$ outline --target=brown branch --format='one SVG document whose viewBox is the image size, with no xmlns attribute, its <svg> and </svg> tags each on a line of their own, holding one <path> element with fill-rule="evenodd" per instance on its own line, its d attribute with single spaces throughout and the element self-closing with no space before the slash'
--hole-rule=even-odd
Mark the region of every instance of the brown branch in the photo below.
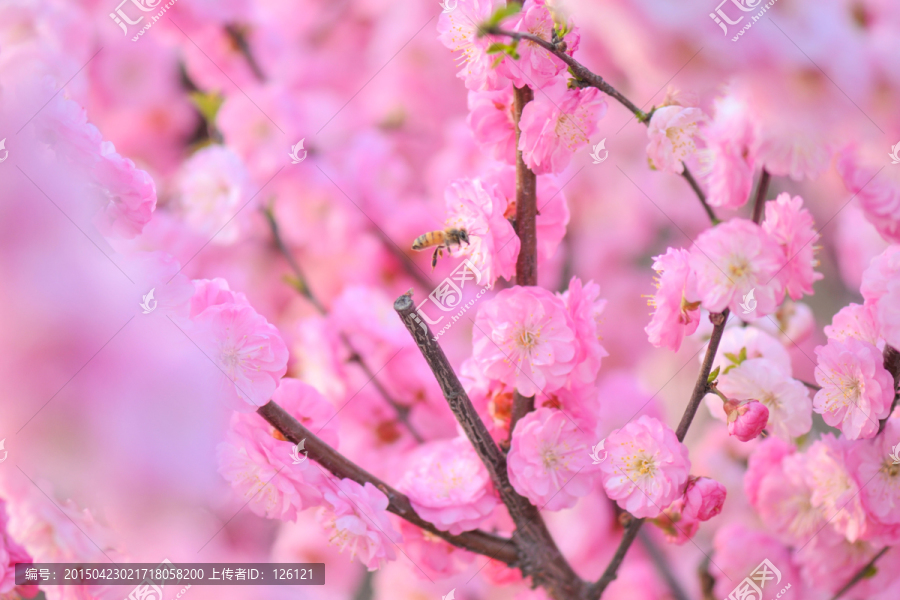
<svg viewBox="0 0 900 600">
<path fill-rule="evenodd" d="M 225 31 L 231 41 L 244 57 L 247 61 L 249 67 L 259 82 L 265 82 L 266 78 L 252 52 L 247 41 L 244 28 L 232 24 L 225 27 Z"/>
<path fill-rule="evenodd" d="M 887 421 L 890 417 L 897 405 L 899 396 L 898 393 L 898 385 L 900 385 L 900 352 L 891 346 L 886 344 L 883 351 L 884 365 L 885 369 L 889 371 L 893 377 L 894 389 L 894 397 L 889 414 L 879 422 L 879 427 L 878 431 L 879 435 L 883 431 Z"/>
<path fill-rule="evenodd" d="M 283 240 L 277 222 L 271 209 L 266 207 L 263 212 L 267 220 L 277 248 L 285 258 L 294 274 L 294 288 L 309 301 L 321 315 L 328 315 L 325 307 L 311 291 L 304 273 Z M 375 387 L 385 400 L 396 412 L 399 420 L 407 429 L 417 442 L 422 443 L 424 439 L 410 422 L 409 417 L 410 409 L 394 399 L 377 379 L 375 374 L 369 367 L 355 349 L 346 334 L 341 331 L 339 337 L 350 352 L 349 361 L 354 362 L 360 367 L 364 374 Z"/>
<path fill-rule="evenodd" d="M 549 42 L 531 33 L 505 30 L 498 27 L 491 27 L 483 30 L 482 33 L 488 35 L 501 35 L 517 40 L 526 40 L 534 43 L 548 51 L 567 65 L 577 81 L 584 83 L 591 87 L 595 87 L 615 99 L 629 110 L 642 123 L 648 126 L 653 110 L 646 114 L 632 102 L 598 75 L 573 58 L 563 50 L 562 42 L 558 43 Z M 706 197 L 686 166 L 681 176 L 688 182 L 698 197 L 704 209 L 714 225 L 720 222 L 707 202 Z"/>
<path fill-rule="evenodd" d="M 469 531 L 456 536 L 437 529 L 434 525 L 420 517 L 414 510 L 408 497 L 366 471 L 342 455 L 319 438 L 276 403 L 271 400 L 256 411 L 288 440 L 296 444 L 303 440 L 308 458 L 315 461 L 338 478 L 348 478 L 360 484 L 371 483 L 383 492 L 389 499 L 388 510 L 409 522 L 443 539 L 454 546 L 491 557 L 513 567 L 518 566 L 519 560 L 515 546 L 507 539 L 481 531 Z"/>
<path fill-rule="evenodd" d="M 516 232 L 521 244 L 516 265 L 516 284 L 522 286 L 537 286 L 537 244 L 536 221 L 537 208 L 536 189 L 536 174 L 525 165 L 521 150 L 516 150 Z M 509 427 L 509 436 L 504 445 L 505 449 L 509 447 L 514 429 L 518 421 L 534 409 L 534 396 L 526 397 L 515 391 L 513 397 Z M 521 133 L 519 124 L 525 104 L 533 100 L 534 94 L 528 86 L 515 89 L 515 99 L 514 114 L 517 148 Z"/>
<path fill-rule="evenodd" d="M 677 439 L 682 443 L 684 439 L 702 400 L 709 388 L 709 376 L 715 356 L 725 328 L 729 311 L 726 309 L 721 313 L 710 314 L 710 319 L 714 326 L 700 370 L 691 397 L 676 431 Z M 590 587 L 588 599 L 593 600 L 599 599 L 607 587 L 617 576 L 617 571 L 644 521 L 643 519 L 634 519 L 626 528 L 622 539 L 613 558 L 598 581 Z"/>
<path fill-rule="evenodd" d="M 867 576 L 874 567 L 876 561 L 891 548 L 887 546 L 880 551 L 865 565 L 855 574 L 853 578 L 832 597 L 831 600 L 837 600 L 863 578 Z"/>
<path fill-rule="evenodd" d="M 759 224 L 761 220 L 771 177 L 768 171 L 764 167 L 757 185 L 757 189 L 756 193 L 752 219 L 754 223 Z"/>
<path fill-rule="evenodd" d="M 711 206 L 708 204 L 706 196 L 693 176 L 686 164 L 682 163 L 683 167 L 682 177 L 687 181 L 699 199 L 704 210 L 707 214 L 712 224 L 716 225 L 721 222 L 715 214 Z"/>
<path fill-rule="evenodd" d="M 395 301 L 394 308 L 415 341 L 428 365 L 434 374 L 451 409 L 486 468 L 516 527 L 513 539 L 520 553 L 519 567 L 525 577 L 531 576 L 534 585 L 541 585 L 555 600 L 569 600 L 582 597 L 586 590 L 585 585 L 565 559 L 547 529 L 538 509 L 514 490 L 509 480 L 505 456 L 496 444 L 482 421 L 444 353 L 425 322 L 418 317 L 411 295 L 405 293 Z"/>
</svg>

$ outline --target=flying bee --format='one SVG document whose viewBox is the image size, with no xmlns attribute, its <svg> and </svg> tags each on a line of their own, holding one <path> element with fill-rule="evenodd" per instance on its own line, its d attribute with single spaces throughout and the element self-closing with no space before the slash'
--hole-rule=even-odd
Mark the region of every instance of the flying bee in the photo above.
<svg viewBox="0 0 900 600">
<path fill-rule="evenodd" d="M 469 246 L 469 236 L 467 231 L 462 228 L 452 228 L 448 227 L 443 230 L 439 230 L 428 232 L 415 239 L 412 245 L 412 249 L 419 251 L 435 246 L 432 262 L 433 269 L 435 268 L 439 256 L 443 256 L 443 249 L 446 248 L 449 255 L 451 245 L 455 245 L 459 248 L 463 242 Z"/>
</svg>

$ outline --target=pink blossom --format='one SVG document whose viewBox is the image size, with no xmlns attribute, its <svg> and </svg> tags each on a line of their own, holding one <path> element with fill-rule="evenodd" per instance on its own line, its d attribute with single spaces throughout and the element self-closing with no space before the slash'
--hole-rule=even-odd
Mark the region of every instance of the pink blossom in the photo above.
<svg viewBox="0 0 900 600">
<path fill-rule="evenodd" d="M 412 571 L 420 578 L 445 579 L 459 573 L 475 560 L 476 555 L 452 545 L 428 531 L 422 529 L 401 519 L 398 526 L 403 537 L 403 546 L 404 552 L 417 567 Z"/>
<path fill-rule="evenodd" d="M 667 542 L 677 545 L 682 545 L 693 538 L 699 529 L 700 521 L 686 508 L 686 498 L 682 496 L 676 500 L 652 521 L 664 534 Z"/>
<path fill-rule="evenodd" d="M 96 127 L 88 122 L 85 110 L 72 100 L 57 94 L 47 106 L 43 108 L 35 122 L 38 138 L 50 145 L 59 157 L 71 163 L 84 167 L 100 190 L 97 196 L 100 200 L 94 219 L 97 226 L 104 235 L 116 238 L 130 239 L 139 235 L 150 220 L 157 201 L 155 185 L 149 174 L 135 167 L 133 162 L 117 153 L 112 142 L 104 140 Z"/>
<path fill-rule="evenodd" d="M 562 300 L 543 288 L 517 286 L 500 292 L 491 300 L 483 303 L 479 309 L 473 331 L 473 357 L 479 363 L 485 375 L 515 388 L 524 396 L 533 396 L 539 392 L 550 393 L 564 387 L 576 366 L 578 349 L 576 327 Z"/>
<path fill-rule="evenodd" d="M 600 331 L 601 315 L 606 306 L 607 300 L 599 298 L 601 288 L 591 280 L 584 285 L 576 276 L 571 278 L 568 289 L 561 296 L 572 319 L 578 346 L 576 357 L 577 365 L 572 375 L 573 380 L 582 384 L 589 384 L 595 381 L 601 365 L 602 358 L 609 355 L 600 342 L 602 338 Z"/>
<path fill-rule="evenodd" d="M 868 518 L 876 526 L 886 526 L 895 531 L 900 521 L 900 470 L 892 458 L 899 453 L 893 450 L 900 442 L 900 420 L 896 413 L 887 422 L 882 433 L 872 439 L 858 442 L 849 447 L 847 455 L 847 465 L 849 470 L 855 474 L 859 481 L 864 483 L 860 492 L 862 503 Z M 894 534 L 892 539 L 884 541 L 889 544 L 896 544 L 900 539 Z"/>
<path fill-rule="evenodd" d="M 769 530 L 786 543 L 797 545 L 805 544 L 824 526 L 831 515 L 824 515 L 820 509 L 812 504 L 812 489 L 807 478 L 807 470 L 808 456 L 792 451 L 779 453 L 763 466 L 758 466 L 758 488 L 752 503 Z M 748 470 L 745 486 L 751 486 L 751 475 Z"/>
<path fill-rule="evenodd" d="M 865 301 L 865 305 L 872 307 L 877 322 L 881 328 L 881 335 L 886 343 L 896 348 L 900 348 L 900 245 L 891 245 L 872 260 L 870 265 L 863 274 L 860 291 Z"/>
<path fill-rule="evenodd" d="M 836 438 L 830 434 L 825 434 L 805 451 L 804 471 L 806 483 L 812 491 L 810 502 L 834 528 L 852 543 L 866 534 L 866 515 L 860 495 L 860 483 L 857 479 L 858 474 L 851 472 L 847 452 L 850 442 Z"/>
<path fill-rule="evenodd" d="M 639 518 L 656 516 L 683 493 L 690 469 L 690 462 L 687 449 L 677 438 L 675 433 L 656 419 L 643 415 L 621 428 L 612 432 L 605 440 L 605 447 L 609 458 L 600 465 L 605 492 L 624 510 Z"/>
<path fill-rule="evenodd" d="M 726 494 L 726 489 L 721 483 L 706 477 L 691 477 L 686 487 L 684 511 L 692 517 L 700 521 L 707 521 L 720 513 L 724 505 Z"/>
<path fill-rule="evenodd" d="M 700 315 L 700 304 L 696 286 L 696 277 L 690 267 L 690 254 L 684 249 L 668 248 L 666 254 L 655 256 L 652 267 L 658 274 L 654 281 L 658 291 L 648 299 L 648 304 L 655 308 L 650 322 L 645 328 L 650 343 L 657 347 L 666 347 L 676 352 L 680 347 L 684 336 L 693 334 L 699 325 Z"/>
<path fill-rule="evenodd" d="M 14 540 L 7 530 L 8 520 L 6 509 L 6 501 L 0 498 L 0 594 L 5 595 L 16 589 L 22 597 L 31 598 L 37 590 L 31 586 L 22 586 L 18 588 L 15 583 L 15 564 L 20 563 L 32 563 L 33 560 L 25 548 Z M 12 593 L 11 598 L 17 597 L 16 593 Z"/>
<path fill-rule="evenodd" d="M 782 587 L 790 582 L 792 586 L 799 586 L 799 575 L 792 561 L 790 549 L 766 532 L 750 529 L 744 520 L 726 524 L 718 529 L 713 540 L 714 555 L 710 558 L 717 567 L 716 572 L 715 598 L 726 598 L 743 580 L 751 575 L 763 561 L 767 560 L 778 568 L 782 575 Z M 770 586 L 775 590 L 782 589 L 772 586 L 773 580 L 769 580 L 764 589 L 763 596 L 767 600 L 777 595 L 777 590 L 770 597 Z M 793 588 L 782 597 L 790 599 L 794 592 Z"/>
<path fill-rule="evenodd" d="M 732 95 L 716 99 L 714 117 L 703 130 L 707 146 L 701 153 L 704 170 L 709 188 L 708 203 L 714 207 L 738 208 L 748 201 L 752 186 L 754 167 L 754 157 L 750 150 L 753 143 L 753 127 L 746 104 Z"/>
<path fill-rule="evenodd" d="M 487 49 L 494 40 L 489 36 L 478 37 L 477 26 L 485 21 L 498 9 L 506 5 L 502 0 L 460 0 L 454 10 L 442 13 L 439 18 L 437 27 L 438 37 L 441 43 L 452 51 L 463 53 L 457 58 L 462 67 L 457 76 L 464 81 L 466 88 L 477 91 L 486 90 L 498 90 L 507 85 L 507 78 L 492 66 L 497 56 L 487 54 Z"/>
<path fill-rule="evenodd" d="M 779 467 L 783 459 L 796 451 L 796 447 L 792 444 L 777 437 L 768 437 L 757 444 L 748 458 L 748 465 L 744 477 L 744 491 L 751 505 L 757 506 L 760 483 L 771 470 Z"/>
<path fill-rule="evenodd" d="M 323 475 L 319 468 L 304 462 L 302 469 L 292 464 L 290 443 L 257 414 L 233 413 L 226 440 L 217 447 L 218 472 L 229 482 L 240 497 L 242 502 L 246 502 L 252 512 L 263 517 L 288 521 L 295 520 L 298 511 L 321 504 L 322 500 Z"/>
<path fill-rule="evenodd" d="M 540 90 L 567 69 L 566 63 L 532 41 L 521 40 L 516 48 L 520 59 L 505 57 L 497 69 L 509 78 L 516 87 L 530 86 L 533 90 Z M 548 42 L 552 40 L 552 33 L 555 26 L 554 19 L 544 0 L 525 0 L 516 22 L 511 29 L 532 34 Z M 571 55 L 577 48 L 580 37 L 576 29 L 570 27 L 563 39 L 567 43 L 566 53 Z"/>
<path fill-rule="evenodd" d="M 875 346 L 883 346 L 879 333 L 879 325 L 875 317 L 875 308 L 873 304 L 860 305 L 852 303 L 836 313 L 832 318 L 832 324 L 824 327 L 824 332 L 829 339 L 834 339 L 838 341 L 844 341 L 850 338 L 855 338 Z"/>
<path fill-rule="evenodd" d="M 515 165 L 516 155 L 516 136 L 514 116 L 514 96 L 513 89 L 510 85 L 501 90 L 495 91 L 468 91 L 468 105 L 469 113 L 467 121 L 476 140 L 488 154 L 497 160 L 511 165 Z"/>
<path fill-rule="evenodd" d="M 768 411 L 768 421 L 766 425 L 772 433 L 788 441 L 807 433 L 812 428 L 812 404 L 806 385 L 784 374 L 773 361 L 763 358 L 746 359 L 719 379 L 718 387 L 727 397 L 737 400 L 757 400 L 765 406 Z"/>
<path fill-rule="evenodd" d="M 894 382 L 890 373 L 884 368 L 882 354 L 876 347 L 869 343 L 855 338 L 847 338 L 843 342 L 831 338 L 825 346 L 819 346 L 815 349 L 818 359 L 815 377 L 822 389 L 817 392 L 813 401 L 813 409 L 822 416 L 826 423 L 840 429 L 848 439 L 868 438 L 874 436 L 878 429 L 878 420 L 888 416 L 894 396 Z"/>
<path fill-rule="evenodd" d="M 244 293 L 230 290 L 228 282 L 221 278 L 193 280 L 194 293 L 190 301 L 190 317 L 194 318 L 210 306 L 229 304 L 234 304 L 240 306 L 251 306 Z"/>
<path fill-rule="evenodd" d="M 765 428 L 769 418 L 768 408 L 761 402 L 753 400 L 739 404 L 731 401 L 725 403 L 725 409 L 727 416 L 727 426 L 729 435 L 733 435 L 743 442 L 747 442 L 759 436 Z"/>
<path fill-rule="evenodd" d="M 573 507 L 579 498 L 592 491 L 592 473 L 596 469 L 589 456 L 591 445 L 587 435 L 562 411 L 549 408 L 539 408 L 519 420 L 514 430 L 508 455 L 508 468 L 510 481 L 516 492 L 528 498 L 537 508 L 554 511 Z"/>
<path fill-rule="evenodd" d="M 323 526 L 330 534 L 330 542 L 340 548 L 341 552 L 349 549 L 351 560 L 358 557 L 360 561 L 370 572 L 383 567 L 387 561 L 397 559 L 393 546 L 402 541 L 399 534 L 393 527 L 386 510 L 389 503 L 388 497 L 371 483 L 366 482 L 364 486 L 347 478 L 341 480 L 331 479 L 330 489 L 324 492 L 324 505 L 320 510 L 318 517 Z"/>
<path fill-rule="evenodd" d="M 879 168 L 865 163 L 855 148 L 850 147 L 840 152 L 836 163 L 837 169 L 848 191 L 857 199 L 865 217 L 878 231 L 884 239 L 892 243 L 900 243 L 900 187 L 895 180 L 878 173 Z"/>
<path fill-rule="evenodd" d="M 808 210 L 802 207 L 804 201 L 798 196 L 790 197 L 789 193 L 782 193 L 773 201 L 767 202 L 765 206 L 765 218 L 762 224 L 763 229 L 780 245 L 784 253 L 785 267 L 778 275 L 784 284 L 788 295 L 793 299 L 800 299 L 804 294 L 813 294 L 813 283 L 823 278 L 822 274 L 813 271 L 818 262 L 814 256 L 816 243 L 820 236 L 815 230 L 813 220 Z"/>
<path fill-rule="evenodd" d="M 520 241 L 511 225 L 504 215 L 507 208 L 505 200 L 494 186 L 477 179 L 463 179 L 452 182 L 445 190 L 445 199 L 448 216 L 447 222 L 450 227 L 465 229 L 468 233 L 470 241 L 468 245 L 464 243 L 458 252 L 454 247 L 454 253 L 471 256 L 476 266 L 491 287 L 499 276 L 510 280 L 515 272 L 515 265 L 520 245 Z"/>
<path fill-rule="evenodd" d="M 223 386 L 223 393 L 235 409 L 247 411 L 265 404 L 272 396 L 280 379 L 286 373 L 288 350 L 277 329 L 269 323 L 250 306 L 229 303 L 211 306 L 199 313 L 194 319 L 189 334 L 227 380 Z"/>
<path fill-rule="evenodd" d="M 518 147 L 527 166 L 537 174 L 560 173 L 567 167 L 576 151 L 588 145 L 590 138 L 597 132 L 599 120 L 606 114 L 607 106 L 605 99 L 597 88 L 566 89 L 565 85 L 553 84 L 524 107 L 519 125 L 521 130 Z"/>
<path fill-rule="evenodd" d="M 696 144 L 694 140 L 698 133 L 699 124 L 706 118 L 701 109 L 674 105 L 659 108 L 655 110 L 649 124 L 648 131 L 648 137 L 650 141 L 647 147 L 647 155 L 652 168 L 663 171 L 680 174 L 684 169 L 684 161 L 688 160 L 697 150 Z"/>
<path fill-rule="evenodd" d="M 410 460 L 409 467 L 396 487 L 409 496 L 412 506 L 421 517 L 432 523 L 439 529 L 455 535 L 478 528 L 485 519 L 489 517 L 500 502 L 493 488 L 487 471 L 468 439 L 459 437 L 450 440 L 444 440 L 427 443 L 416 449 Z"/>
<path fill-rule="evenodd" d="M 240 158 L 228 146 L 212 145 L 199 150 L 185 162 L 178 179 L 179 207 L 188 226 L 204 237 L 213 239 L 213 243 L 227 244 L 237 240 L 240 233 L 239 221 L 235 218 L 251 196 L 249 176 Z"/>
<path fill-rule="evenodd" d="M 733 219 L 707 230 L 698 237 L 691 249 L 690 265 L 697 275 L 697 287 L 703 306 L 711 312 L 720 312 L 728 308 L 750 320 L 773 313 L 783 298 L 784 286 L 776 276 L 785 263 L 783 254 L 777 243 L 757 225 L 746 219 Z M 752 289 L 757 305 L 748 313 L 740 308 L 744 298 Z"/>
<path fill-rule="evenodd" d="M 790 354 L 781 342 L 775 338 L 768 332 L 754 325 L 749 327 L 727 327 L 721 339 L 713 364 L 713 369 L 720 368 L 720 381 L 724 381 L 731 374 L 723 372 L 736 363 L 729 357 L 738 357 L 744 350 L 747 359 L 764 358 L 770 362 L 769 366 L 781 372 L 786 376 L 790 377 L 792 373 L 792 363 Z M 698 355 L 698 362 L 702 362 L 705 350 Z M 759 321 L 764 324 L 768 319 Z"/>
</svg>

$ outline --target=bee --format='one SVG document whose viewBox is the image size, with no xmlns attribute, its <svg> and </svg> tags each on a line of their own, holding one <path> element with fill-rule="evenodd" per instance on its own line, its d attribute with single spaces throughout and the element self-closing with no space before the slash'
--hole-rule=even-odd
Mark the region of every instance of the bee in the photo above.
<svg viewBox="0 0 900 600">
<path fill-rule="evenodd" d="M 469 246 L 469 236 L 467 231 L 462 228 L 448 228 L 443 230 L 439 230 L 428 232 L 415 239 L 412 245 L 412 249 L 419 251 L 435 246 L 432 262 L 433 269 L 435 268 L 439 256 L 443 256 L 443 249 L 446 248 L 449 255 L 451 245 L 455 245 L 459 248 L 463 242 Z"/>
</svg>

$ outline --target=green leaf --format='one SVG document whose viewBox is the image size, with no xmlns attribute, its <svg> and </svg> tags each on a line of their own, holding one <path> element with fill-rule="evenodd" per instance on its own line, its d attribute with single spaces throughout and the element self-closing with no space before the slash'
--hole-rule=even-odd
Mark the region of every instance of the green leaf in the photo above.
<svg viewBox="0 0 900 600">
<path fill-rule="evenodd" d="M 709 375 L 707 383 L 711 383 L 716 380 L 718 376 L 720 371 L 720 367 L 716 367 Z"/>
<path fill-rule="evenodd" d="M 498 26 L 503 20 L 520 12 L 522 8 L 521 4 L 515 2 L 511 2 L 505 6 L 499 8 L 492 14 L 490 18 L 483 23 L 481 27 L 482 30 L 488 30 Z"/>
<path fill-rule="evenodd" d="M 487 48 L 486 53 L 488 54 L 503 53 L 507 53 L 509 46 L 503 43 L 497 43 L 493 43 Z"/>
<path fill-rule="evenodd" d="M 741 363 L 746 360 L 747 360 L 747 350 L 746 346 L 741 348 L 739 355 L 739 362 Z"/>
<path fill-rule="evenodd" d="M 732 353 L 725 352 L 724 355 L 727 358 L 732 362 L 735 363 L 739 363 L 739 359 L 738 356 Z"/>
<path fill-rule="evenodd" d="M 214 124 L 216 117 L 218 111 L 224 101 L 224 97 L 216 92 L 201 92 L 197 91 L 189 94 L 191 100 L 207 123 Z"/>
</svg>

